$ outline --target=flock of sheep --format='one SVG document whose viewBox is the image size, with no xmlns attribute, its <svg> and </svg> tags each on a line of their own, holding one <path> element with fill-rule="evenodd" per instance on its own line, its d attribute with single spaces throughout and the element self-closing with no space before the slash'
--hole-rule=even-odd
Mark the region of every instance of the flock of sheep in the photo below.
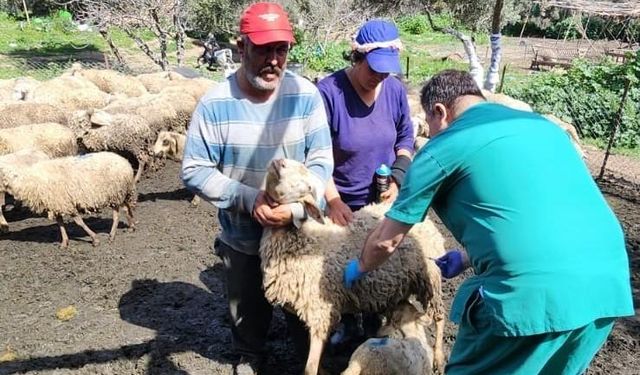
<svg viewBox="0 0 640 375">
<path fill-rule="evenodd" d="M 69 242 L 64 225 L 64 217 L 71 217 L 92 239 L 94 245 L 99 242 L 97 236 L 83 221 L 82 215 L 106 208 L 112 208 L 114 220 L 109 239 L 114 239 L 121 209 L 125 210 L 129 229 L 135 228 L 134 210 L 137 196 L 136 184 L 142 173 L 154 165 L 153 145 L 160 132 L 167 131 L 184 134 L 198 100 L 215 82 L 202 78 L 188 79 L 175 72 L 154 73 L 129 76 L 110 70 L 85 69 L 75 63 L 70 70 L 59 77 L 42 82 L 29 78 L 22 78 L 0 81 L 0 205 L 4 205 L 5 192 L 13 196 L 14 200 L 36 214 L 45 214 L 57 221 L 61 234 L 61 247 L 67 247 Z M 0 231 L 8 232 L 8 224 L 0 210 Z"/>
<path fill-rule="evenodd" d="M 110 207 L 113 212 L 113 224 L 108 236 L 113 240 L 119 221 L 120 210 L 124 208 L 129 228 L 135 229 L 136 183 L 144 171 L 153 167 L 157 156 L 181 161 L 186 138 L 186 128 L 198 100 L 215 82 L 202 78 L 186 78 L 174 72 L 153 73 L 129 77 L 114 71 L 87 69 L 75 65 L 60 77 L 42 82 L 27 78 L 0 81 L 0 208 L 4 205 L 5 192 L 34 213 L 47 215 L 59 224 L 62 248 L 69 245 L 63 219 L 69 215 L 98 244 L 98 236 L 83 222 L 82 215 Z M 355 213 L 355 221 L 346 228 L 335 225 L 320 215 L 314 215 L 318 221 L 309 219 L 299 228 L 283 228 L 265 231 L 261 245 L 264 290 L 268 300 L 296 313 L 308 325 L 311 339 L 305 374 L 316 374 L 326 339 L 342 314 L 365 311 L 385 314 L 386 322 L 378 333 L 385 338 L 369 339 L 354 352 L 345 374 L 428 374 L 434 369 L 442 373 L 444 366 L 443 339 L 445 310 L 442 298 L 440 271 L 432 260 L 445 253 L 443 237 L 429 218 L 414 227 L 393 258 L 349 291 L 342 286 L 342 271 L 348 260 L 357 256 L 367 234 L 381 221 L 388 206 L 375 203 Z M 273 200 L 280 201 L 283 187 L 300 187 L 300 191 L 288 192 L 287 197 L 305 204 L 311 212 L 319 212 L 308 195 L 313 185 L 303 164 L 291 160 L 274 160 L 269 167 L 266 190 Z M 417 95 L 411 94 L 409 99 L 417 137 L 416 147 L 420 149 L 427 141 L 427 131 Z M 487 93 L 488 99 L 530 111 L 530 106 L 508 97 Z M 566 130 L 581 153 L 575 128 L 556 119 L 551 119 Z M 0 210 L 0 230 L 7 231 L 8 225 Z M 433 325 L 434 345 L 429 344 L 427 331 Z M 191 203 L 197 204 L 197 195 Z"/>
</svg>

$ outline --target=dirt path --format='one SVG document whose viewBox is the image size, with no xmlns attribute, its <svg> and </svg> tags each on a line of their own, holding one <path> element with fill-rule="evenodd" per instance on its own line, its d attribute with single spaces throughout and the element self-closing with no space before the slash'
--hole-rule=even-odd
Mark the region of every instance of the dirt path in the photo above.
<svg viewBox="0 0 640 375">
<path fill-rule="evenodd" d="M 137 232 L 127 233 L 121 227 L 114 242 L 108 244 L 106 234 L 110 224 L 109 212 L 88 220 L 87 224 L 99 232 L 103 243 L 93 248 L 77 225 L 69 224 L 68 229 L 72 238 L 70 250 L 61 250 L 56 247 L 59 235 L 53 222 L 17 209 L 8 212 L 11 232 L 0 237 L 0 355 L 16 355 L 13 362 L 0 362 L 0 374 L 201 374 L 231 374 L 234 357 L 230 348 L 229 324 L 224 299 L 220 263 L 210 250 L 216 224 L 215 209 L 208 205 L 197 208 L 189 207 L 190 195 L 182 188 L 177 176 L 178 165 L 170 162 L 166 167 L 140 182 L 138 212 L 139 223 Z M 640 190 L 632 182 L 609 179 L 601 185 L 625 227 L 629 254 L 631 259 L 636 306 L 640 305 Z M 589 374 L 640 374 L 640 320 L 636 317 L 619 321 L 612 336 L 591 367 Z M 268 374 L 297 374 L 301 362 L 293 354 L 293 346 L 287 342 L 282 316 L 277 313 L 269 339 L 272 350 Z M 56 310 L 70 305 L 77 309 L 77 316 L 66 322 L 56 319 Z M 344 364 L 344 357 L 326 358 L 325 365 L 336 373 Z M 444 287 L 448 304 L 461 280 L 447 281 Z M 447 351 L 454 339 L 455 326 L 447 324 L 446 337 Z M 448 246 L 456 245 L 449 236 Z"/>
</svg>

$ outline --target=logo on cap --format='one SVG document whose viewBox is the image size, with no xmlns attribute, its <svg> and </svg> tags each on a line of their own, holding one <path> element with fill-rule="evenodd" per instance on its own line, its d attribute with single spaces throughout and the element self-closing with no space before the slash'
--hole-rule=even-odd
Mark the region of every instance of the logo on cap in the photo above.
<svg viewBox="0 0 640 375">
<path fill-rule="evenodd" d="M 280 15 L 275 13 L 266 13 L 258 16 L 260 18 L 268 22 L 272 22 L 276 20 L 280 17 Z"/>
</svg>

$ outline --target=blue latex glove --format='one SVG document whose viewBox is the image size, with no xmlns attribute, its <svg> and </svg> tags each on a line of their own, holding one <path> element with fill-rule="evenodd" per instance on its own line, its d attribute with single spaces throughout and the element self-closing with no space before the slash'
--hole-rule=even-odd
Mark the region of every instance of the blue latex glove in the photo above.
<svg viewBox="0 0 640 375">
<path fill-rule="evenodd" d="M 465 270 L 462 252 L 456 249 L 448 252 L 443 256 L 435 260 L 436 265 L 437 264 L 441 271 L 442 276 L 446 278 L 452 278 L 457 276 Z"/>
<path fill-rule="evenodd" d="M 359 259 L 354 259 L 349 261 L 345 267 L 344 272 L 344 284 L 346 288 L 350 289 L 356 281 L 363 277 L 366 273 L 359 270 Z"/>
</svg>

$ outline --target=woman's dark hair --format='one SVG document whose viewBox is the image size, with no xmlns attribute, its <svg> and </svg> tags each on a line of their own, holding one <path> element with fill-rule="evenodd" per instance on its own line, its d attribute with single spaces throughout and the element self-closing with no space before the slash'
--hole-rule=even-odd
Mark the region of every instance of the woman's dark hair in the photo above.
<svg viewBox="0 0 640 375">
<path fill-rule="evenodd" d="M 426 113 L 432 113 L 434 105 L 438 103 L 443 104 L 446 108 L 451 109 L 459 97 L 468 95 L 472 95 L 484 98 L 482 92 L 471 75 L 467 72 L 458 70 L 445 70 L 433 76 L 425 83 L 421 91 L 421 104 Z"/>
<path fill-rule="evenodd" d="M 364 60 L 366 54 L 355 50 L 351 50 L 347 51 L 343 51 L 343 58 L 353 64 L 357 63 L 363 60 Z"/>
</svg>

